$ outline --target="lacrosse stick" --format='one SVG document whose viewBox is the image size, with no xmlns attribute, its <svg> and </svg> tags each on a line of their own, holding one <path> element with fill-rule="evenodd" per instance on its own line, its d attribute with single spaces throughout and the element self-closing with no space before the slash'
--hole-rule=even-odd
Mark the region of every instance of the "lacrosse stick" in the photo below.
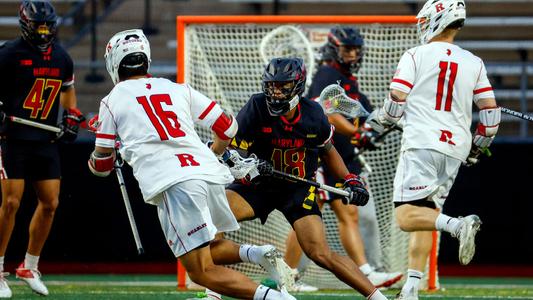
<svg viewBox="0 0 533 300">
<path fill-rule="evenodd" d="M 14 123 L 22 124 L 28 126 L 37 128 L 56 133 L 59 133 L 63 130 L 57 127 L 29 120 L 13 116 L 5 116 L 7 117 L 5 118 Z"/>
<path fill-rule="evenodd" d="M 312 77 L 314 73 L 315 65 L 315 58 L 313 49 L 309 41 L 304 32 L 297 27 L 290 25 L 284 25 L 276 28 L 265 35 L 260 44 L 260 55 L 265 65 L 269 63 L 272 58 L 281 57 L 297 57 L 302 58 L 307 69 L 306 87 L 310 85 Z"/>
<path fill-rule="evenodd" d="M 126 210 L 131 229 L 136 244 L 138 255 L 143 255 L 144 251 L 140 238 L 137 227 L 132 210 L 131 205 L 125 183 L 122 173 L 121 169 L 124 163 L 124 162 L 118 151 L 118 146 L 116 149 L 116 158 L 114 166 L 114 170 L 115 170 Z"/>
<path fill-rule="evenodd" d="M 326 114 L 339 113 L 349 118 L 365 117 L 369 115 L 369 114 L 358 100 L 353 99 L 347 96 L 344 89 L 340 85 L 336 84 L 331 84 L 326 87 L 321 93 L 319 97 L 319 102 Z"/>
<path fill-rule="evenodd" d="M 501 111 L 507 114 L 523 119 L 529 121 L 533 121 L 533 116 L 527 115 L 529 114 L 524 114 L 510 109 L 503 107 L 501 107 Z"/>
<path fill-rule="evenodd" d="M 372 172 L 372 170 L 370 166 L 363 155 L 364 152 L 368 150 L 367 148 L 360 149 L 356 147 L 355 146 L 354 151 L 355 156 L 367 174 L 373 173 Z M 371 143 L 374 144 L 378 144 L 389 134 L 395 130 L 402 132 L 402 128 L 397 126 L 398 125 L 394 125 L 390 127 L 388 127 L 379 135 L 371 138 Z"/>
<path fill-rule="evenodd" d="M 296 181 L 301 183 L 305 183 L 310 185 L 332 193 L 345 197 L 351 196 L 351 192 L 314 181 L 303 178 L 290 174 L 273 169 L 272 165 L 268 163 L 261 162 L 257 159 L 257 169 L 259 174 L 266 176 L 272 176 L 280 178 L 285 180 L 292 181 Z"/>
</svg>

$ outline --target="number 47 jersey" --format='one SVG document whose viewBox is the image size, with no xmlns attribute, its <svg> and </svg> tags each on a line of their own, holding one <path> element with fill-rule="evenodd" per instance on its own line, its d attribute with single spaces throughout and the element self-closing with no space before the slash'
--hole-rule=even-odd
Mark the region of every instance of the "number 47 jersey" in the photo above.
<svg viewBox="0 0 533 300">
<path fill-rule="evenodd" d="M 486 70 L 482 60 L 468 51 L 450 43 L 440 42 L 431 43 L 413 48 L 405 52 L 400 61 L 390 87 L 409 94 L 406 101 L 402 142 L 402 150 L 413 149 L 432 149 L 464 161 L 468 155 L 472 141 L 470 129 L 472 118 L 472 103 L 485 98 L 495 98 L 486 74 Z"/>
<path fill-rule="evenodd" d="M 96 136 L 96 146 L 114 148 L 116 138 L 121 140 L 120 153 L 132 168 L 146 202 L 153 203 L 154 197 L 174 184 L 191 179 L 198 179 L 219 184 L 229 184 L 233 179 L 228 169 L 220 163 L 214 154 L 200 139 L 194 128 L 194 123 L 209 128 L 222 113 L 220 106 L 189 86 L 178 84 L 164 78 L 143 78 L 128 80 L 118 83 L 108 95 L 101 101 L 99 113 L 100 124 Z"/>
</svg>

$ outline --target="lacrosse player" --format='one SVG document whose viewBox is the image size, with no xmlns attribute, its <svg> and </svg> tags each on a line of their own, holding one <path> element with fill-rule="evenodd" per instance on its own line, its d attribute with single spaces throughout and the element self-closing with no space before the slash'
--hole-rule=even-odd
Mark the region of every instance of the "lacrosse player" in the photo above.
<svg viewBox="0 0 533 300">
<path fill-rule="evenodd" d="M 339 235 L 342 244 L 349 257 L 358 265 L 360 269 L 376 287 L 388 287 L 401 279 L 402 273 L 398 272 L 388 273 L 375 271 L 375 266 L 381 266 L 381 250 L 379 240 L 379 232 L 374 201 L 371 196 L 368 204 L 362 207 L 344 204 L 338 196 L 324 191 L 320 193 L 319 207 L 322 207 L 324 203 L 328 203 L 337 216 Z M 322 63 L 314 77 L 308 96 L 315 100 L 328 85 L 338 83 L 353 101 L 359 101 L 367 111 L 373 110 L 366 96 L 361 92 L 355 75 L 360 68 L 363 61 L 364 49 L 364 40 L 356 27 L 336 26 L 329 31 L 327 43 L 321 47 L 320 52 Z M 377 147 L 371 142 L 375 132 L 364 126 L 365 118 L 348 118 L 340 113 L 329 113 L 328 118 L 329 122 L 335 126 L 335 133 L 333 137 L 333 143 L 350 172 L 356 174 L 361 174 L 362 169 L 359 161 L 356 157 L 355 148 L 372 150 Z M 303 272 L 307 264 L 301 262 L 301 252 L 293 232 L 287 240 L 286 260 L 289 265 L 294 268 L 298 267 L 299 272 Z M 331 173 L 327 165 L 320 168 L 317 178 L 329 185 L 335 185 L 339 179 Z M 368 263 L 365 253 L 365 242 L 367 252 L 373 266 Z M 362 230 L 366 239 L 362 239 L 359 227 L 360 221 Z M 305 283 L 300 290 L 306 290 Z"/>
<path fill-rule="evenodd" d="M 25 258 L 16 271 L 16 277 L 28 284 L 33 291 L 41 295 L 49 295 L 48 289 L 42 281 L 38 266 L 40 255 L 49 234 L 59 200 L 61 170 L 57 140 L 71 141 L 76 138 L 80 122 L 85 119 L 77 108 L 74 86 L 73 63 L 68 53 L 56 42 L 57 24 L 57 15 L 50 1 L 23 0 L 19 10 L 19 20 L 22 36 L 7 42 L 0 46 L 0 81 L 3 105 L 0 112 L 1 140 L 0 176 L 2 193 L 2 204 L 0 208 L 0 298 L 10 298 L 12 294 L 5 278 L 4 267 L 4 257 L 15 223 L 15 216 L 22 198 L 26 181 L 32 182 L 37 195 L 38 203 L 29 227 L 29 241 Z M 8 115 L 22 118 L 45 125 L 56 126 L 60 105 L 64 110 L 60 135 L 41 129 L 6 121 Z"/>
<path fill-rule="evenodd" d="M 302 97 L 305 88 L 306 70 L 302 60 L 298 58 L 273 58 L 265 68 L 262 79 L 263 93 L 253 95 L 237 116 L 239 128 L 232 145 L 254 154 L 276 170 L 308 179 L 314 179 L 319 157 L 329 165 L 336 176 L 343 179 L 343 187 L 351 192 L 345 201 L 355 205 L 365 205 L 368 200 L 368 194 L 358 176 L 349 172 L 331 142 L 334 131 L 318 103 Z M 279 210 L 293 227 L 305 254 L 318 265 L 332 272 L 341 280 L 370 299 L 387 299 L 368 280 L 348 257 L 342 256 L 330 250 L 327 244 L 320 211 L 316 202 L 316 187 L 272 177 L 270 173 L 261 171 L 258 181 L 231 184 L 227 189 L 227 196 L 235 217 L 240 221 L 258 218 L 264 223 L 273 210 Z"/>
<path fill-rule="evenodd" d="M 234 181 L 229 168 L 218 161 L 217 156 L 227 156 L 225 149 L 239 129 L 236 120 L 222 111 L 220 106 L 186 84 L 177 84 L 162 78 L 152 78 L 148 73 L 150 62 L 150 45 L 142 30 L 134 29 L 120 32 L 114 35 L 107 44 L 105 56 L 107 69 L 116 87 L 101 101 L 98 118 L 95 148 L 89 159 L 89 168 L 97 176 L 108 176 L 114 166 L 114 148 L 116 139 L 120 138 L 121 143 L 120 154 L 131 166 L 141 189 L 145 202 L 157 206 L 159 219 L 168 244 L 175 256 L 179 258 L 193 281 L 215 292 L 237 298 L 252 299 L 295 299 L 285 291 L 280 292 L 255 283 L 243 274 L 216 264 L 224 260 L 224 254 L 213 257 L 209 246 L 216 233 L 237 230 L 239 226 L 229 207 L 224 191 L 224 185 Z M 272 246 L 247 246 L 248 252 L 255 254 L 251 259 L 269 271 L 274 278 L 280 278 L 276 269 L 284 264 L 280 253 Z M 194 128 L 194 123 L 209 128 L 216 134 L 210 149 L 202 143 Z M 282 287 L 284 282 L 277 282 Z"/>
<path fill-rule="evenodd" d="M 368 122 L 377 130 L 381 130 L 380 125 L 390 126 L 398 122 L 400 118 L 404 119 L 401 153 L 394 183 L 394 201 L 397 221 L 402 231 L 411 232 L 408 277 L 397 299 L 418 300 L 418 285 L 425 269 L 427 259 L 432 243 L 431 231 L 435 230 L 448 232 L 459 240 L 459 262 L 464 265 L 470 262 L 475 252 L 475 237 L 482 223 L 477 215 L 470 215 L 463 218 L 454 218 L 439 212 L 436 208 L 442 207 L 462 163 L 469 164 L 476 163 L 480 153 L 490 145 L 498 130 L 501 113 L 496 103 L 491 85 L 487 78 L 485 66 L 480 58 L 454 44 L 454 39 L 463 25 L 466 17 L 465 2 L 461 0 L 429 0 L 417 15 L 419 32 L 422 45 L 408 50 L 400 60 L 390 86 L 391 91 L 382 108 Z M 473 138 L 470 129 L 472 118 L 472 101 L 479 107 L 479 122 Z"/>
</svg>

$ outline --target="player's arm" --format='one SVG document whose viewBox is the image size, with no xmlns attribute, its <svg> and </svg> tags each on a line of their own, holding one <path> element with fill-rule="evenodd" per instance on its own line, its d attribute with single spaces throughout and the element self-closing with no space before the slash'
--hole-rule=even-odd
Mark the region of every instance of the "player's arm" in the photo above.
<svg viewBox="0 0 533 300">
<path fill-rule="evenodd" d="M 486 74 L 486 70 L 483 63 L 481 61 L 480 72 L 475 89 L 473 92 L 473 98 L 474 102 L 479 109 L 479 122 L 477 125 L 473 140 L 474 145 L 482 149 L 490 146 L 498 130 L 501 117 L 501 108 L 497 106 L 497 105 L 492 88 Z"/>
<path fill-rule="evenodd" d="M 106 147 L 95 146 L 95 150 L 92 152 L 88 161 L 88 166 L 91 172 L 95 175 L 100 177 L 104 177 L 108 176 L 113 169 L 115 160 L 114 149 Z"/>
<path fill-rule="evenodd" d="M 339 178 L 343 183 L 338 185 L 351 192 L 349 196 L 342 200 L 346 204 L 352 204 L 360 206 L 364 206 L 368 202 L 369 196 L 368 192 L 365 187 L 365 185 L 361 178 L 355 174 L 350 173 L 341 157 L 331 142 L 330 140 L 320 150 L 320 158 L 322 159 L 323 163 L 327 165 L 329 171 L 335 176 Z"/>
<path fill-rule="evenodd" d="M 98 123 L 95 127 L 96 131 L 95 149 L 91 154 L 88 161 L 88 167 L 93 174 L 100 177 L 108 176 L 114 167 L 115 155 L 115 145 L 117 137 L 116 132 L 116 124 L 109 109 L 107 102 L 107 98 L 101 101 L 98 117 Z"/>
</svg>

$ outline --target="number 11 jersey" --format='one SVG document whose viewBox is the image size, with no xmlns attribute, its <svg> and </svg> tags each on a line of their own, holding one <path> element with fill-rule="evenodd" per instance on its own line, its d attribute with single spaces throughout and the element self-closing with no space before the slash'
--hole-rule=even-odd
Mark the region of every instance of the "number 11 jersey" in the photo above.
<svg viewBox="0 0 533 300">
<path fill-rule="evenodd" d="M 472 120 L 472 103 L 485 98 L 494 98 L 494 94 L 486 74 L 486 70 L 482 60 L 478 57 L 456 45 L 444 42 L 431 42 L 431 43 L 410 49 L 403 54 L 389 88 L 398 90 L 409 94 L 406 101 L 404 116 L 404 124 L 402 142 L 402 150 L 413 149 L 432 149 L 461 160 L 465 160 L 470 150 L 472 139 L 470 128 Z"/>
</svg>

